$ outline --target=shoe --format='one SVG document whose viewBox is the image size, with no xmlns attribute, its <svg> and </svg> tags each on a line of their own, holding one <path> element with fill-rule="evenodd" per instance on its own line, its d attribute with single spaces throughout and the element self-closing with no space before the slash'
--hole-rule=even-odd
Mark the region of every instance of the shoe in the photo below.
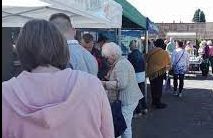
<svg viewBox="0 0 213 138">
<path fill-rule="evenodd" d="M 167 107 L 167 104 L 161 103 L 159 104 L 157 104 L 156 103 L 155 108 L 159 109 L 163 109 Z"/>
<path fill-rule="evenodd" d="M 148 113 L 148 109 L 147 108 L 143 110 L 142 109 L 142 114 L 147 114 Z"/>
<path fill-rule="evenodd" d="M 182 93 L 179 93 L 178 96 L 179 97 L 181 98 L 182 97 Z"/>
</svg>

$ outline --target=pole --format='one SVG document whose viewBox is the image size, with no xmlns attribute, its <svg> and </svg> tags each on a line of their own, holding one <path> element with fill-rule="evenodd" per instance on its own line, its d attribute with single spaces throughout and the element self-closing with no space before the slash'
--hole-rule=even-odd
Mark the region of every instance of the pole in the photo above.
<svg viewBox="0 0 213 138">
<path fill-rule="evenodd" d="M 148 93 L 147 95 L 148 90 L 147 87 L 147 83 L 146 70 L 145 71 L 145 100 L 147 104 L 147 99 Z M 146 30 L 145 39 L 146 42 L 145 47 L 145 52 L 147 55 L 148 51 L 148 30 Z M 147 62 L 145 62 L 145 66 L 147 70 Z"/>
<path fill-rule="evenodd" d="M 118 45 L 121 46 L 121 28 L 118 28 Z"/>
<path fill-rule="evenodd" d="M 145 43 L 146 41 L 145 48 L 145 53 L 147 56 L 149 46 L 148 45 L 148 36 L 149 24 L 149 20 L 147 16 L 146 20 L 146 24 L 145 39 Z M 148 95 L 147 80 L 147 76 L 146 78 L 147 74 L 147 62 L 145 62 L 145 101 L 147 105 L 148 101 Z"/>
</svg>

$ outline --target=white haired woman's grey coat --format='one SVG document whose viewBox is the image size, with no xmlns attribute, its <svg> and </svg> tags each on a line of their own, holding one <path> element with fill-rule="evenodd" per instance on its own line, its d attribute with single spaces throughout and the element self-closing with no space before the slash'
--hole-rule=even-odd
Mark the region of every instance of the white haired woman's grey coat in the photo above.
<svg viewBox="0 0 213 138">
<path fill-rule="evenodd" d="M 143 96 L 137 83 L 134 69 L 132 65 L 126 58 L 122 57 L 120 57 L 120 58 L 116 60 L 112 68 L 109 73 L 109 81 L 104 82 L 105 89 L 108 90 L 108 95 L 110 102 L 114 101 L 116 98 L 117 91 L 118 92 L 120 92 L 120 96 L 119 99 L 121 100 L 122 104 L 122 113 L 125 119 L 127 126 L 127 128 L 124 133 L 123 136 L 125 136 L 125 138 L 132 138 L 132 130 L 131 125 L 132 121 L 133 113 L 135 109 L 138 104 L 138 102 Z"/>
<path fill-rule="evenodd" d="M 105 83 L 105 87 L 107 91 L 108 89 L 108 95 L 110 102 L 114 101 L 116 98 L 116 94 L 119 90 L 120 94 L 120 97 L 119 97 L 122 102 L 122 105 L 129 105 L 135 103 L 135 102 L 140 100 L 143 96 L 139 88 L 136 80 L 135 73 L 134 69 L 132 65 L 126 58 L 122 57 L 120 57 L 114 64 L 108 75 L 109 75 L 109 81 L 106 81 Z"/>
</svg>

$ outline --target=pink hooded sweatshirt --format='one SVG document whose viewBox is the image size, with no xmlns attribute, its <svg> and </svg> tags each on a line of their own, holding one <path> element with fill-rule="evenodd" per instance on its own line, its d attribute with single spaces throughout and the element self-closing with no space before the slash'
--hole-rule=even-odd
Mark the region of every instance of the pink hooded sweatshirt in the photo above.
<svg viewBox="0 0 213 138">
<path fill-rule="evenodd" d="M 2 119 L 3 132 L 2 134 L 3 138 L 114 138 L 114 132 L 112 116 L 110 105 L 107 96 L 101 83 L 96 77 L 80 71 L 75 71 L 70 69 L 60 70 L 53 67 L 37 67 L 32 73 L 24 71 L 17 77 L 2 83 L 2 106 L 3 110 Z"/>
</svg>

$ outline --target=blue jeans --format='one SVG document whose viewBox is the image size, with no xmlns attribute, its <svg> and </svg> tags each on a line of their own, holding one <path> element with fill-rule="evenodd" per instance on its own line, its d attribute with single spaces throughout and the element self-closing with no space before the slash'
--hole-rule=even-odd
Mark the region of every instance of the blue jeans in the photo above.
<svg viewBox="0 0 213 138">
<path fill-rule="evenodd" d="M 132 138 L 132 123 L 133 113 L 138 104 L 138 101 L 130 105 L 124 106 L 122 106 L 122 113 L 124 117 L 126 122 L 127 128 L 124 133 L 121 137 L 122 138 Z"/>
</svg>

